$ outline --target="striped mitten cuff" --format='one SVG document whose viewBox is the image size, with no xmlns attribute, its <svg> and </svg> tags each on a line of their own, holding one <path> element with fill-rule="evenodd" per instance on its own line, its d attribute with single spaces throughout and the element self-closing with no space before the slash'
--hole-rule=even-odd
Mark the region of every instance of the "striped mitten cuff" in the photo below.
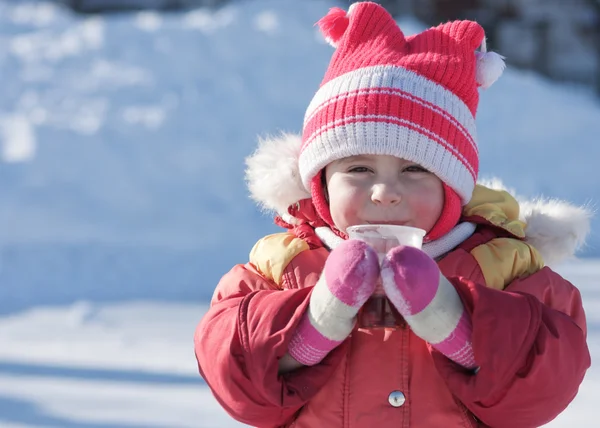
<svg viewBox="0 0 600 428">
<path fill-rule="evenodd" d="M 320 278 L 312 291 L 309 307 L 303 316 L 291 339 L 288 349 L 289 354 L 296 360 L 305 365 L 316 365 L 332 350 L 345 340 L 352 330 L 355 323 L 357 312 L 373 292 L 379 275 L 379 263 L 377 253 L 366 243 L 356 240 L 348 240 L 341 244 L 331 252 L 326 262 Z"/>
<path fill-rule="evenodd" d="M 418 248 L 400 246 L 393 249 L 386 255 L 382 265 L 381 272 L 383 287 L 389 299 L 404 318 L 414 333 L 449 358 L 464 367 L 472 369 L 476 367 L 471 341 L 472 331 L 471 319 L 454 287 L 440 272 L 436 262 Z"/>
</svg>

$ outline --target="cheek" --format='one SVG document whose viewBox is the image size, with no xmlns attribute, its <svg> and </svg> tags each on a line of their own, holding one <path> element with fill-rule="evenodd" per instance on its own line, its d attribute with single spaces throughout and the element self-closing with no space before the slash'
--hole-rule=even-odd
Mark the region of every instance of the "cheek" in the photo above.
<svg viewBox="0 0 600 428">
<path fill-rule="evenodd" d="M 412 206 L 413 210 L 413 216 L 418 227 L 425 229 L 427 231 L 431 230 L 441 215 L 444 204 L 444 195 L 441 183 L 439 186 L 433 186 L 427 189 L 422 189 L 413 200 Z"/>
<path fill-rule="evenodd" d="M 359 188 L 352 186 L 339 186 L 331 191 L 330 192 L 330 211 L 335 224 L 338 228 L 343 229 L 352 224 L 355 224 L 358 219 L 358 214 L 359 210 L 362 206 L 364 197 Z"/>
</svg>

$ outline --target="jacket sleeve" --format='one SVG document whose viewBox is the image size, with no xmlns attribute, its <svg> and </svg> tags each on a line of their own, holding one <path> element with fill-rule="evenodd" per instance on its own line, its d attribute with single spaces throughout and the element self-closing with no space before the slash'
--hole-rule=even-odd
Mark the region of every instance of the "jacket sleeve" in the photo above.
<svg viewBox="0 0 600 428">
<path fill-rule="evenodd" d="M 275 427 L 283 425 L 293 420 L 295 414 L 327 381 L 343 355 L 344 346 L 340 346 L 326 357 L 321 364 L 311 367 L 306 367 L 278 376 L 278 360 L 286 354 L 291 335 L 308 305 L 312 287 L 292 290 L 277 290 L 275 285 L 253 270 L 251 265 L 238 265 L 222 278 L 215 292 L 210 308 L 198 325 L 195 336 L 195 352 L 200 372 L 220 404 L 233 418 L 246 424 L 261 427 Z"/>
<path fill-rule="evenodd" d="M 432 350 L 436 366 L 452 392 L 481 422 L 493 427 L 537 427 L 549 422 L 562 412 L 574 398 L 591 362 L 586 340 L 585 316 L 579 291 L 570 283 L 547 267 L 524 279 L 515 280 L 503 291 L 495 290 L 459 277 L 450 279 L 455 286 L 472 317 L 474 355 L 481 369 L 475 374 L 467 373 L 442 355 Z"/>
</svg>

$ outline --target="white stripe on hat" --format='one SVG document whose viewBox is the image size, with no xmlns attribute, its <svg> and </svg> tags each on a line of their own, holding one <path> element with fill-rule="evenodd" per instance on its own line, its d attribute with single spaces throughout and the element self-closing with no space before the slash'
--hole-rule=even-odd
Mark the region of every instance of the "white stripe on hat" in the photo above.
<svg viewBox="0 0 600 428">
<path fill-rule="evenodd" d="M 479 151 L 476 140 L 475 129 L 470 132 L 450 114 L 445 110 L 437 106 L 423 102 L 421 98 L 418 98 L 408 93 L 391 90 L 390 88 L 364 88 L 356 91 L 344 93 L 327 100 L 322 104 L 316 107 L 311 116 L 306 118 L 304 125 L 305 129 L 307 125 L 319 112 L 330 104 L 337 103 L 345 99 L 351 98 L 368 94 L 381 94 L 400 97 L 414 102 L 439 114 L 452 124 L 466 138 L 477 155 Z M 311 141 L 310 138 L 306 141 Z"/>
<path fill-rule="evenodd" d="M 446 112 L 456 120 L 473 138 L 476 142 L 476 128 L 475 119 L 466 104 L 456 95 L 442 86 L 414 72 L 398 66 L 389 65 L 383 66 L 382 65 L 361 68 L 344 74 L 328 82 L 319 89 L 309 105 L 305 115 L 304 126 L 316 112 L 331 99 L 336 99 L 348 92 L 371 88 L 388 88 L 399 89 L 415 97 L 433 105 Z"/>
<path fill-rule="evenodd" d="M 347 116 L 341 119 L 327 123 L 320 128 L 314 131 L 306 140 L 305 144 L 309 146 L 314 140 L 328 128 L 333 128 L 348 122 L 368 123 L 371 122 L 383 122 L 391 125 L 393 122 L 398 122 L 417 129 L 422 133 L 427 135 L 433 139 L 437 139 L 441 141 L 442 145 L 455 156 L 461 160 L 472 174 L 474 181 L 477 174 L 470 163 L 459 150 L 446 140 L 437 134 L 415 122 L 393 116 L 381 115 L 376 115 L 361 115 Z"/>
<path fill-rule="evenodd" d="M 377 122 L 356 122 L 333 127 L 317 135 L 311 143 L 307 145 L 300 155 L 299 160 L 300 174 L 305 187 L 310 190 L 310 181 L 320 170 L 333 161 L 354 155 L 369 154 L 394 155 L 419 164 L 433 173 L 455 190 L 465 205 L 470 200 L 476 181 L 471 171 L 455 153 L 436 140 L 423 133 L 395 123 Z"/>
</svg>

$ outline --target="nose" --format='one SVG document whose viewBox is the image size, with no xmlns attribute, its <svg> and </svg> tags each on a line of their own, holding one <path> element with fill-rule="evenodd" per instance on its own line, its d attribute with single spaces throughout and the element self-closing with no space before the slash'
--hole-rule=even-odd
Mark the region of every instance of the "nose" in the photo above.
<svg viewBox="0 0 600 428">
<path fill-rule="evenodd" d="M 374 185 L 372 191 L 371 198 L 373 203 L 380 205 L 394 205 L 398 204 L 401 200 L 401 192 L 397 184 L 382 182 Z"/>
</svg>

